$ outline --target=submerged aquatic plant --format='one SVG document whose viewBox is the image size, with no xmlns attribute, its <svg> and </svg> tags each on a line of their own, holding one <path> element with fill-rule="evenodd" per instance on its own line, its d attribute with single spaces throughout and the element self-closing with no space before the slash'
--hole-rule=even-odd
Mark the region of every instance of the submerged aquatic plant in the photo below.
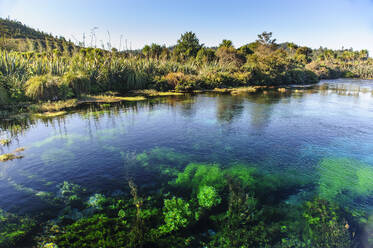
<svg viewBox="0 0 373 248">
<path fill-rule="evenodd" d="M 164 217 L 165 225 L 161 226 L 160 229 L 164 232 L 166 233 L 179 230 L 181 228 L 185 227 L 189 224 L 192 217 L 193 216 L 190 207 L 189 203 L 182 199 L 182 198 L 173 197 L 173 198 L 164 200 Z"/>
<path fill-rule="evenodd" d="M 26 217 L 21 217 L 4 211 L 0 209 L 0 247 L 18 247 L 17 244 L 23 240 L 35 227 L 37 223 L 33 219 Z"/>
<path fill-rule="evenodd" d="M 303 232 L 303 236 L 306 242 L 310 244 L 311 247 L 324 248 L 332 248 L 336 247 L 341 248 L 348 248 L 352 247 L 352 235 L 349 231 L 349 225 L 347 221 L 340 217 L 340 214 L 338 214 L 339 209 L 335 206 L 328 202 L 324 200 L 318 199 L 313 200 L 305 203 L 305 209 L 303 215 L 306 221 L 305 229 Z"/>
<path fill-rule="evenodd" d="M 106 199 L 104 195 L 95 193 L 97 194 L 92 195 L 94 196 L 89 197 L 88 202 L 87 202 L 89 206 L 99 210 L 102 210 L 103 208 L 103 204 L 105 203 Z"/>
<path fill-rule="evenodd" d="M 219 191 L 223 189 L 226 184 L 226 180 L 224 177 L 223 171 L 218 164 L 204 164 L 190 163 L 184 170 L 184 171 L 178 174 L 176 180 L 170 184 L 183 188 L 191 190 L 196 193 L 199 189 L 200 186 L 212 186 Z"/>
<path fill-rule="evenodd" d="M 212 207 L 220 204 L 221 200 L 221 199 L 218 193 L 213 186 L 201 186 L 200 188 L 197 196 L 199 205 L 203 207 L 208 209 Z"/>
<path fill-rule="evenodd" d="M 86 190 L 82 187 L 79 185 L 66 181 L 62 182 L 64 183 L 58 185 L 59 191 L 57 195 L 57 197 L 63 200 L 64 202 L 69 203 L 77 201 L 80 201 L 81 197 L 85 192 Z"/>
<path fill-rule="evenodd" d="M 373 168 L 366 164 L 350 159 L 323 159 L 320 164 L 318 170 L 320 176 L 319 185 L 319 196 L 325 199 L 335 199 L 337 198 L 346 199 L 346 194 L 354 198 L 360 196 L 367 196 L 373 192 Z"/>
</svg>

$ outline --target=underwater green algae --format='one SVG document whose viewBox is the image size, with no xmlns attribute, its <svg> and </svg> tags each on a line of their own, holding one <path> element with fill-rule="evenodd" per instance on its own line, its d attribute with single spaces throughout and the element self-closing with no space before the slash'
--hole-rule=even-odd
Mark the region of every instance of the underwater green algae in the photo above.
<svg viewBox="0 0 373 248">
<path fill-rule="evenodd" d="M 373 167 L 355 160 L 343 158 L 333 159 L 330 158 L 322 160 L 319 166 L 318 171 L 320 177 L 319 182 L 319 196 L 325 199 L 343 199 L 341 200 L 353 199 L 360 196 L 362 197 L 370 195 L 373 191 Z M 346 197 L 347 194 L 350 197 Z"/>
<path fill-rule="evenodd" d="M 74 153 L 65 149 L 64 149 L 53 148 L 46 151 L 41 154 L 41 159 L 45 165 L 49 165 L 54 164 L 54 165 L 58 164 L 61 165 L 65 164 L 69 164 L 69 160 L 70 161 L 74 160 L 75 156 Z"/>
</svg>

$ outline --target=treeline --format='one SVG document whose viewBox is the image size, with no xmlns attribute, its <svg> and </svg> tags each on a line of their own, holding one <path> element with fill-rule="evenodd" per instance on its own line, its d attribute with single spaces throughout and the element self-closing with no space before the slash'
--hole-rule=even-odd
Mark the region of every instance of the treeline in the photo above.
<svg viewBox="0 0 373 248">
<path fill-rule="evenodd" d="M 154 89 L 160 91 L 175 90 L 184 92 L 192 90 L 262 85 L 305 84 L 317 83 L 319 79 L 344 77 L 373 78 L 373 62 L 366 51 L 340 50 L 336 51 L 322 48 L 314 50 L 291 43 L 277 44 L 271 33 L 265 32 L 259 35 L 257 41 L 235 48 L 231 40 L 223 40 L 219 46 L 214 48 L 205 47 L 192 31 L 182 34 L 176 45 L 172 47 L 167 47 L 155 44 L 145 46 L 142 50 L 132 51 L 119 51 L 114 48 L 109 51 L 104 49 L 69 46 L 67 42 L 60 46 L 55 43 L 47 43 L 39 47 L 30 46 L 27 52 L 2 48 L 0 52 L 0 104 L 16 102 L 78 98 L 83 95 L 100 94 L 110 91 L 125 93 L 132 90 L 145 89 Z"/>
<path fill-rule="evenodd" d="M 72 42 L 67 40 L 63 37 L 54 37 L 53 35 L 42 32 L 29 27 L 16 20 L 4 19 L 0 18 L 0 48 L 9 51 L 17 51 L 21 52 L 34 51 L 42 53 L 45 52 L 50 52 L 56 49 L 60 51 L 66 50 L 73 51 L 79 48 Z"/>
</svg>

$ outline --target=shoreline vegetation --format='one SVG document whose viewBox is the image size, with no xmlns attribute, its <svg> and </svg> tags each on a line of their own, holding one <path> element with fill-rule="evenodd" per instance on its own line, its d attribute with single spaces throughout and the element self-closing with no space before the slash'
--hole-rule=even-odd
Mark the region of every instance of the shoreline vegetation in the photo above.
<svg viewBox="0 0 373 248">
<path fill-rule="evenodd" d="M 146 45 L 143 49 L 120 51 L 110 46 L 101 48 L 88 47 L 84 44 L 77 45 L 61 37 L 57 38 L 32 29 L 18 22 L 0 18 L 0 33 L 2 37 L 0 44 L 0 110 L 11 109 L 21 112 L 42 113 L 59 112 L 85 102 L 107 102 L 140 100 L 144 97 L 174 95 L 190 92 L 208 91 L 212 90 L 237 92 L 234 88 L 248 88 L 247 92 L 257 87 L 272 86 L 316 84 L 321 79 L 350 78 L 373 79 L 373 59 L 369 57 L 368 50 L 354 51 L 350 49 L 332 50 L 324 48 L 315 49 L 290 43 L 277 43 L 270 32 L 264 32 L 258 36 L 258 40 L 236 48 L 230 40 L 223 40 L 218 47 L 207 47 L 201 44 L 195 33 L 189 32 L 182 34 L 176 45 L 169 47 L 156 44 Z"/>
</svg>

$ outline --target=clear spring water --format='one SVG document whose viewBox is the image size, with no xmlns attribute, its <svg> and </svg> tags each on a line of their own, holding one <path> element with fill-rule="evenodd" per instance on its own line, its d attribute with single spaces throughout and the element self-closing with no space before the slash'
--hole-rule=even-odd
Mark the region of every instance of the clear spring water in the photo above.
<svg viewBox="0 0 373 248">
<path fill-rule="evenodd" d="M 283 200 L 290 202 L 302 201 L 309 194 L 317 192 L 326 197 L 338 199 L 349 197 L 350 208 L 373 209 L 369 180 L 373 181 L 369 174 L 373 166 L 373 81 L 364 80 L 329 80 L 312 87 L 296 88 L 282 92 L 275 89 L 263 92 L 237 95 L 206 93 L 191 95 L 156 98 L 151 100 L 118 104 L 108 107 L 90 105 L 63 116 L 47 120 L 37 119 L 30 119 L 23 121 L 22 130 L 10 130 L 10 121 L 1 120 L 1 138 L 12 138 L 12 143 L 8 146 L 1 147 L 0 153 L 8 153 L 19 147 L 25 147 L 22 159 L 0 163 L 0 208 L 9 212 L 19 214 L 38 214 L 52 208 L 48 199 L 58 195 L 60 184 L 66 181 L 81 185 L 91 194 L 99 193 L 110 195 L 120 191 L 126 183 L 126 157 L 147 152 L 152 152 L 161 156 L 169 156 L 171 161 L 181 157 L 185 166 L 189 162 L 218 163 L 224 167 L 236 163 L 249 164 L 269 173 L 287 173 L 306 181 L 308 186 L 291 193 Z M 362 169 L 368 171 L 365 185 L 349 185 L 349 172 L 343 173 L 344 166 L 336 168 L 337 173 L 325 172 L 322 165 L 330 161 L 344 161 L 347 170 Z M 151 188 L 154 177 L 160 176 L 140 172 L 134 176 L 144 186 Z M 333 181 L 346 181 L 346 188 L 326 184 L 329 179 Z M 325 192 L 333 187 L 337 187 L 334 193 Z M 345 191 L 353 192 L 342 197 Z M 365 197 L 357 197 L 359 193 Z"/>
</svg>

